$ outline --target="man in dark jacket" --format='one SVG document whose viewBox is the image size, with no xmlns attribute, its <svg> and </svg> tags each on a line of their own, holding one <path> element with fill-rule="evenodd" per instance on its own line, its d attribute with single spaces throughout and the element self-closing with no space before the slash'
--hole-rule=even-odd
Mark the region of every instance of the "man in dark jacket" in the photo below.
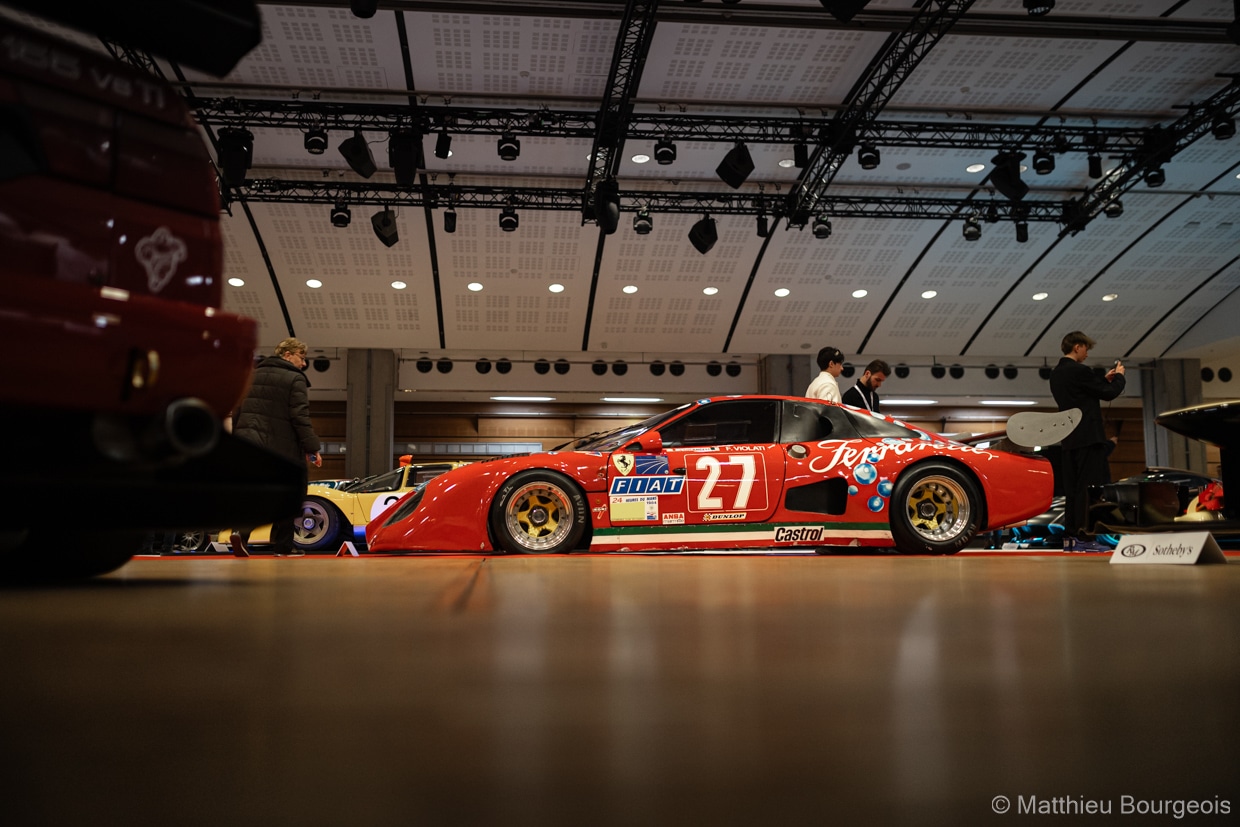
<svg viewBox="0 0 1240 827">
<path fill-rule="evenodd" d="M 1065 499 L 1065 530 L 1069 538 L 1082 538 L 1087 526 L 1088 486 L 1107 484 L 1110 480 L 1108 457 L 1110 444 L 1107 437 L 1100 406 L 1100 400 L 1110 401 L 1121 395 L 1125 387 L 1124 366 L 1117 360 L 1114 367 L 1102 376 L 1083 363 L 1096 342 L 1079 330 L 1066 335 L 1061 343 L 1062 357 L 1050 375 L 1050 388 L 1060 411 L 1078 408 L 1081 412 L 1081 420 L 1071 434 L 1062 441 L 1063 488 Z"/>
<path fill-rule="evenodd" d="M 275 348 L 275 355 L 263 358 L 254 369 L 250 388 L 235 417 L 233 431 L 235 435 L 288 458 L 304 469 L 306 459 L 321 466 L 320 441 L 312 428 L 308 400 L 308 382 L 305 373 L 307 345 L 294 338 L 282 340 Z M 276 555 L 294 555 L 293 524 L 292 520 L 279 520 L 271 526 L 271 544 Z M 249 532 L 245 530 L 232 533 L 232 544 L 237 554 L 246 553 L 245 545 Z"/>
<path fill-rule="evenodd" d="M 862 375 L 855 384 L 843 393 L 842 400 L 843 404 L 866 409 L 873 413 L 879 413 L 880 407 L 878 389 L 891 373 L 891 368 L 885 361 L 877 359 L 870 362 L 866 367 Z"/>
</svg>

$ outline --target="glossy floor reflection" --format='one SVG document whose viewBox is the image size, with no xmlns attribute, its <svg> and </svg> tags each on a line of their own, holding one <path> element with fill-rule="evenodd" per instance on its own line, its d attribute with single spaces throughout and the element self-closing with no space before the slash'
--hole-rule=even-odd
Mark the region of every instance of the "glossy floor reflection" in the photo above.
<svg viewBox="0 0 1240 827">
<path fill-rule="evenodd" d="M 1011 821 L 1022 801 L 1109 802 L 1117 817 L 1125 800 L 1227 802 L 1232 815 L 1194 816 L 1192 823 L 1230 823 L 1240 804 L 1240 565 L 1115 568 L 1103 557 L 565 557 L 561 558 L 139 559 L 109 577 L 73 588 L 0 590 L 0 749 L 6 769 L 0 780 L 4 824 L 404 825 L 425 824 L 965 824 Z M 1014 812 L 996 817 L 991 801 L 1007 795 Z"/>
</svg>

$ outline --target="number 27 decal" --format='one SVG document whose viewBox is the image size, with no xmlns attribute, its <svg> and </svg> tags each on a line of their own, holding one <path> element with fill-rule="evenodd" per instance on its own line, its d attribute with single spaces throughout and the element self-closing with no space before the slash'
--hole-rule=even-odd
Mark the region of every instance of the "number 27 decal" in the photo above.
<svg viewBox="0 0 1240 827">
<path fill-rule="evenodd" d="M 696 505 L 698 511 L 724 510 L 723 496 L 712 496 L 723 472 L 723 465 L 733 465 L 740 466 L 741 474 L 732 503 L 726 506 L 727 511 L 743 511 L 748 507 L 751 493 L 756 476 L 755 454 L 729 454 L 724 462 L 719 457 L 711 455 L 702 455 L 695 458 L 695 469 L 706 471 L 706 477 L 697 496 Z M 730 484 L 733 480 L 728 480 L 725 484 Z"/>
</svg>

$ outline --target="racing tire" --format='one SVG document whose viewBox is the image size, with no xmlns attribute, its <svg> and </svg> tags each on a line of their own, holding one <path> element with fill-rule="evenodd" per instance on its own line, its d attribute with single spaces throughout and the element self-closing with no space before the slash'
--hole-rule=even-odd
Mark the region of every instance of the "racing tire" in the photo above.
<svg viewBox="0 0 1240 827">
<path fill-rule="evenodd" d="M 576 548 L 586 529 L 589 512 L 585 495 L 571 479 L 555 471 L 529 470 L 515 474 L 503 483 L 492 502 L 489 518 L 491 533 L 499 548 L 511 554 L 554 554 L 568 552 Z"/>
<path fill-rule="evenodd" d="M 977 485 L 967 473 L 948 463 L 928 462 L 910 467 L 898 477 L 891 499 L 891 530 L 897 548 L 902 554 L 953 555 L 967 545 L 977 533 L 982 523 L 984 505 Z"/>
<path fill-rule="evenodd" d="M 309 495 L 303 502 L 300 515 L 294 519 L 294 547 L 302 551 L 309 552 L 327 549 L 336 550 L 341 536 L 347 531 L 351 533 L 352 527 L 337 507 L 325 499 Z"/>
<path fill-rule="evenodd" d="M 175 533 L 171 550 L 175 553 L 197 553 L 205 551 L 210 545 L 210 534 L 204 529 L 184 529 Z"/>
<path fill-rule="evenodd" d="M 108 573 L 121 567 L 130 560 L 143 539 L 143 532 L 92 532 L 62 533 L 50 539 L 30 531 L 22 541 L 0 553 L 0 585 L 48 584 L 77 581 Z"/>
</svg>

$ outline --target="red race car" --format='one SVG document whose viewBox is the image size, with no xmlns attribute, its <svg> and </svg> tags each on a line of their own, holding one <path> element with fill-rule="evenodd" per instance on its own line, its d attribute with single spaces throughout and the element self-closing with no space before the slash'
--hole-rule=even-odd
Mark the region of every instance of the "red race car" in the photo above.
<svg viewBox="0 0 1240 827">
<path fill-rule="evenodd" d="M 1052 466 L 1041 457 L 969 446 L 866 411 L 804 398 L 741 396 L 698 400 L 635 425 L 583 439 L 554 451 L 475 463 L 438 476 L 378 516 L 366 530 L 371 552 L 437 551 L 531 553 L 772 549 L 823 549 L 834 546 L 892 547 L 909 554 L 955 554 L 977 534 L 1014 524 L 1045 511 L 1052 501 Z"/>
</svg>

